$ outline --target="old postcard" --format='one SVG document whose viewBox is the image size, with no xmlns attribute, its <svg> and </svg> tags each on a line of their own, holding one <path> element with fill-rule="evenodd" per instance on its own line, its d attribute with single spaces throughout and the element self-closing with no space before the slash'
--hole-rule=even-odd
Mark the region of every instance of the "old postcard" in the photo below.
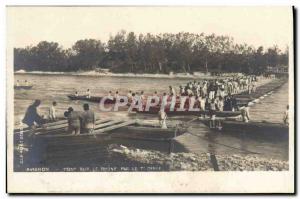
<svg viewBox="0 0 300 199">
<path fill-rule="evenodd" d="M 280 7 L 157 7 L 47 6 L 7 6 L 7 176 L 9 193 L 294 193 L 294 96 L 293 7 Z"/>
</svg>

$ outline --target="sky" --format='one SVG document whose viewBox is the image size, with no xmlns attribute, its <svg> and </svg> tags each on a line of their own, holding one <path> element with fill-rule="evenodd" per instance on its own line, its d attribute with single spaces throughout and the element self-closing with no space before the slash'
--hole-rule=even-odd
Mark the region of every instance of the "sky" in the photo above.
<svg viewBox="0 0 300 199">
<path fill-rule="evenodd" d="M 239 7 L 234 7 L 7 7 L 7 38 L 14 47 L 24 47 L 30 45 L 35 45 L 39 42 L 44 40 L 57 42 L 65 48 L 71 47 L 77 40 L 84 39 L 99 39 L 104 42 L 108 40 L 110 35 L 115 35 L 119 30 L 134 31 L 136 34 L 149 32 L 153 34 L 186 32 L 225 35 L 233 37 L 236 43 L 246 43 L 255 47 L 262 46 L 265 48 L 270 47 L 276 44 L 282 49 L 292 43 L 292 8 L 287 6 L 283 7 Z"/>
</svg>

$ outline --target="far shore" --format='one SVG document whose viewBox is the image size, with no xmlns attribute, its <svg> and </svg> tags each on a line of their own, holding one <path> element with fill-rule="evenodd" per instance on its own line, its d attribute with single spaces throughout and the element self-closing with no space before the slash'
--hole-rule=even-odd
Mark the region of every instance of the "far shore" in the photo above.
<svg viewBox="0 0 300 199">
<path fill-rule="evenodd" d="M 23 74 L 44 75 L 62 75 L 81 76 L 85 76 L 106 77 L 123 77 L 152 78 L 170 78 L 170 79 L 174 78 L 191 79 L 195 79 L 204 78 L 209 79 L 222 78 L 232 76 L 235 74 L 230 74 L 228 73 L 221 76 L 216 76 L 209 74 L 211 73 L 205 74 L 206 73 L 196 74 L 181 73 L 173 74 L 152 74 L 142 73 L 144 74 L 138 73 L 110 73 L 112 72 L 104 73 L 92 71 L 72 72 L 54 72 L 34 71 L 15 71 L 14 74 Z"/>
</svg>

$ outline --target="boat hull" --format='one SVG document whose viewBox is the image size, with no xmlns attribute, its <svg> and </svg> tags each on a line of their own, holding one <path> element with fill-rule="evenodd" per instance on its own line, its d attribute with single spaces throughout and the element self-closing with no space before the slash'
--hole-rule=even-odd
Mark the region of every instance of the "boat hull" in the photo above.
<svg viewBox="0 0 300 199">
<path fill-rule="evenodd" d="M 163 141 L 170 140 L 185 133 L 188 130 L 185 128 L 178 129 L 174 128 L 167 129 L 157 128 L 151 128 L 144 126 L 125 126 L 127 127 L 122 127 L 122 129 L 117 129 L 110 132 L 108 133 L 110 134 L 112 138 L 136 139 L 145 140 L 159 141 Z"/>
<path fill-rule="evenodd" d="M 68 98 L 71 100 L 82 100 L 92 102 L 100 103 L 100 101 L 101 101 L 103 97 L 100 97 L 92 96 L 89 98 L 86 96 L 82 96 L 68 95 Z M 105 104 L 113 104 L 117 101 L 115 99 L 111 100 L 112 99 L 105 99 Z"/>
<path fill-rule="evenodd" d="M 201 120 L 202 124 L 203 123 L 210 128 L 214 130 L 219 131 L 230 133 L 240 133 L 244 134 L 257 136 L 278 137 L 283 137 L 288 138 L 289 134 L 289 127 L 283 124 L 278 123 L 264 122 L 256 122 L 252 121 L 245 123 L 247 122 L 237 121 L 215 120 L 215 125 L 217 126 L 213 126 L 210 120 Z"/>
<path fill-rule="evenodd" d="M 187 111 L 189 110 L 181 111 L 171 111 L 167 109 L 165 111 L 168 116 L 197 116 L 210 115 L 210 113 L 208 110 L 196 111 Z M 215 114 L 218 117 L 233 117 L 237 116 L 241 114 L 241 111 L 234 111 L 236 112 L 230 111 L 216 111 Z M 159 114 L 157 113 L 161 110 L 160 109 L 155 107 L 156 108 L 150 108 L 149 111 L 145 111 L 133 110 L 140 114 Z"/>
<path fill-rule="evenodd" d="M 14 86 L 14 89 L 17 90 L 28 90 L 32 89 L 33 86 Z"/>
<path fill-rule="evenodd" d="M 105 133 L 94 133 L 88 134 L 86 133 L 78 135 L 72 135 L 67 132 L 67 128 L 63 127 L 56 130 L 47 132 L 41 131 L 43 133 L 37 133 L 32 137 L 36 140 L 42 141 L 48 145 L 79 145 L 105 141 L 115 139 L 113 138 L 124 139 L 144 140 L 159 141 L 166 141 L 170 140 L 187 132 L 187 127 L 182 127 L 178 128 L 176 127 L 172 127 L 165 129 L 163 129 L 158 126 L 152 125 L 147 125 L 135 124 L 111 130 Z"/>
</svg>

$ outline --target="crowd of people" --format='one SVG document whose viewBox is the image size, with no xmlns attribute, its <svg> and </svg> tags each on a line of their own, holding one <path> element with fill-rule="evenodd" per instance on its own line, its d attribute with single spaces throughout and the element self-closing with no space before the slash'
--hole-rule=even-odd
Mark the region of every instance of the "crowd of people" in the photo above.
<svg viewBox="0 0 300 199">
<path fill-rule="evenodd" d="M 164 103 L 166 105 L 170 104 L 174 97 L 177 104 L 180 102 L 179 96 L 186 96 L 185 108 L 192 104 L 196 105 L 192 108 L 198 108 L 204 111 L 235 111 L 239 109 L 236 98 L 235 99 L 234 95 L 242 92 L 246 92 L 250 94 L 256 90 L 257 81 L 258 81 L 257 77 L 253 75 L 250 76 L 240 76 L 220 79 L 210 80 L 206 80 L 189 82 L 185 85 L 179 86 L 179 90 L 176 91 L 175 87 L 169 85 L 169 93 L 163 93 L 162 95 L 158 95 L 157 90 L 150 96 L 154 97 L 158 97 L 160 104 Z M 147 98 L 144 93 L 144 91 L 136 92 L 130 90 L 127 94 L 128 102 L 131 103 L 136 103 L 140 101 L 145 105 Z M 110 91 L 106 94 L 107 99 L 114 100 L 119 97 L 119 91 L 114 92 Z M 91 98 L 91 92 L 88 88 L 85 94 L 86 98 Z M 79 96 L 77 91 L 74 96 Z"/>
<path fill-rule="evenodd" d="M 23 83 L 20 82 L 20 80 L 17 80 L 16 83 L 17 88 L 19 86 L 29 86 L 30 85 L 28 81 L 26 80 L 25 79 Z"/>
<path fill-rule="evenodd" d="M 173 86 L 169 86 L 170 95 L 180 96 L 184 96 L 193 97 L 197 102 L 197 106 L 202 110 L 207 110 L 230 111 L 234 111 L 238 109 L 237 102 L 234 95 L 242 92 L 246 92 L 250 94 L 256 90 L 257 78 L 256 76 L 241 76 L 239 77 L 234 77 L 225 79 L 213 80 L 208 80 L 188 82 L 186 85 L 179 86 L 179 95 L 176 92 Z"/>
</svg>

